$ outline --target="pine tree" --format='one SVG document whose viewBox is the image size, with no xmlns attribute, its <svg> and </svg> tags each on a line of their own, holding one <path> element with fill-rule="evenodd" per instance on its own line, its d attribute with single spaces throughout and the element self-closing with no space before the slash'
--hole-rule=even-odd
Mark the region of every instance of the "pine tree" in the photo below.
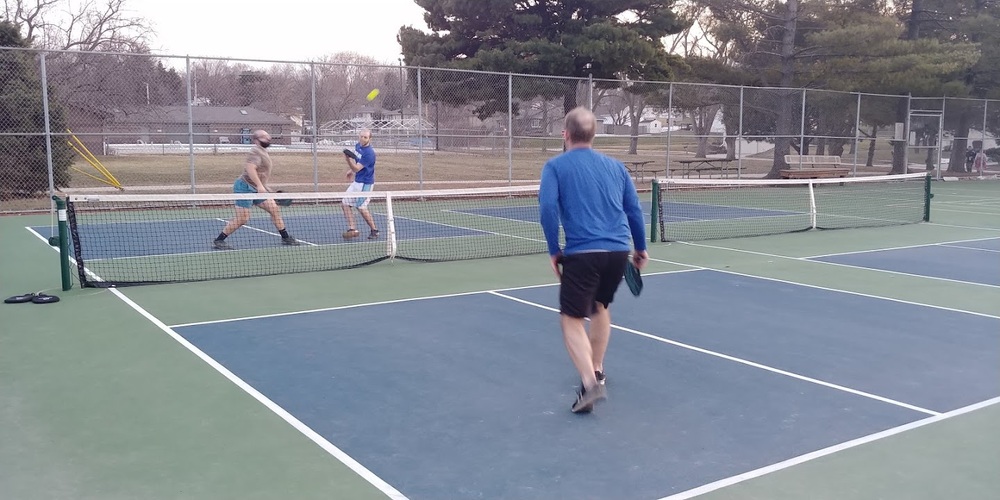
<svg viewBox="0 0 1000 500">
<path fill-rule="evenodd" d="M 48 168 L 41 80 L 38 71 L 38 63 L 34 53 L 18 50 L 0 50 L 0 132 L 14 135 L 0 135 L 0 198 L 40 196 L 48 191 Z M 68 167 L 73 163 L 73 153 L 66 142 L 55 138 L 51 141 L 54 184 L 56 188 L 65 187 L 69 181 Z M 16 26 L 7 21 L 0 21 L 0 47 L 27 47 Z M 57 133 L 66 129 L 62 111 L 52 98 L 50 87 L 50 130 Z"/>
<path fill-rule="evenodd" d="M 406 26 L 400 29 L 399 39 L 407 65 L 559 76 L 588 77 L 613 80 L 664 80 L 670 77 L 672 65 L 682 64 L 666 52 L 661 41 L 664 36 L 680 32 L 684 24 L 672 13 L 673 0 L 635 0 L 627 2 L 600 0 L 555 0 L 544 2 L 461 0 L 415 0 L 426 11 L 425 18 L 432 34 Z M 452 104 L 480 102 L 477 112 L 481 118 L 507 110 L 507 81 L 490 75 L 436 72 L 423 81 L 425 97 Z M 514 86 L 515 98 L 563 98 L 564 112 L 578 105 L 575 82 L 521 78 Z"/>
</svg>

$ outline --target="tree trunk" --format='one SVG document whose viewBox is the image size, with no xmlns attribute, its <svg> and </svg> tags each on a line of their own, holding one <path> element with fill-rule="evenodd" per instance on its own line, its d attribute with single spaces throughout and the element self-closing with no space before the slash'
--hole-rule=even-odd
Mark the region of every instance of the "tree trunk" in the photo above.
<svg viewBox="0 0 1000 500">
<path fill-rule="evenodd" d="M 934 171 L 937 166 L 934 161 L 936 151 L 938 150 L 932 146 L 936 146 L 938 138 L 936 134 L 929 134 L 925 137 L 925 141 L 927 148 L 927 153 L 925 163 L 926 171 Z"/>
<path fill-rule="evenodd" d="M 733 135 L 727 135 L 725 140 L 727 152 L 726 159 L 731 161 L 736 159 L 736 145 L 737 137 Z"/>
<path fill-rule="evenodd" d="M 793 113 L 794 109 L 794 97 L 797 93 L 792 90 L 787 90 L 794 84 L 795 58 L 795 40 L 798 12 L 798 0 L 787 0 L 783 23 L 783 31 L 781 51 L 781 75 L 780 84 L 782 96 L 779 100 L 779 107 L 776 128 L 776 132 L 773 167 L 765 178 L 779 178 L 781 170 L 788 167 L 783 157 L 788 153 L 791 142 Z"/>
<path fill-rule="evenodd" d="M 565 93 L 564 91 L 563 99 L 564 115 L 569 113 L 573 109 L 577 108 L 577 100 L 576 91 L 575 87 L 570 86 L 566 86 Z"/>
<path fill-rule="evenodd" d="M 834 156 L 838 156 L 842 157 L 844 155 L 844 151 L 848 141 L 841 139 L 832 139 L 828 141 L 827 151 L 829 155 Z"/>
<path fill-rule="evenodd" d="M 866 167 L 873 167 L 875 154 L 876 154 L 876 139 L 879 128 L 877 125 L 872 128 L 871 138 L 867 155 L 866 163 Z"/>
<path fill-rule="evenodd" d="M 722 105 L 710 105 L 697 108 L 692 113 L 693 130 L 697 138 L 697 145 L 696 158 L 705 158 L 707 155 L 710 136 L 712 126 L 718 113 Z"/>
<path fill-rule="evenodd" d="M 908 137 L 903 136 L 902 140 L 893 140 L 893 149 L 892 166 L 890 174 L 900 174 L 908 172 L 905 159 Z M 906 40 L 915 40 L 919 38 L 921 17 L 923 10 L 923 0 L 912 0 L 911 11 L 907 23 L 907 27 Z M 902 100 L 897 104 L 896 115 L 896 119 L 897 123 L 906 123 L 908 120 L 909 105 L 908 100 Z"/>
<path fill-rule="evenodd" d="M 725 128 L 726 159 L 731 161 L 736 159 L 737 145 L 737 140 L 739 132 L 739 106 L 732 104 L 723 104 L 721 109 L 722 117 L 722 121 Z"/>
<path fill-rule="evenodd" d="M 959 119 L 959 123 L 955 132 L 955 140 L 953 141 L 952 148 L 950 155 L 948 172 L 965 172 L 966 152 L 970 128 L 970 119 L 967 112 L 963 112 Z"/>
</svg>

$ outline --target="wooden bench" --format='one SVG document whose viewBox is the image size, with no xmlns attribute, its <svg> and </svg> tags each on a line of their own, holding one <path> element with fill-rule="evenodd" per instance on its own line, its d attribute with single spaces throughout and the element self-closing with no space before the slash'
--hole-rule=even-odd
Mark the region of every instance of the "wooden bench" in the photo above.
<svg viewBox="0 0 1000 500">
<path fill-rule="evenodd" d="M 848 176 L 851 172 L 851 168 L 840 167 L 841 158 L 838 156 L 810 155 L 785 155 L 784 159 L 790 168 L 780 170 L 782 178 L 797 179 L 840 178 Z"/>
</svg>

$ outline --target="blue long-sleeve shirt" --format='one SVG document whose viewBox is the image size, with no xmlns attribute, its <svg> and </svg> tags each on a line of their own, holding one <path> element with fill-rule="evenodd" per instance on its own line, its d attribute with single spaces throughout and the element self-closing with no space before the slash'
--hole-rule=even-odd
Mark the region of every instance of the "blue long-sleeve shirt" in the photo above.
<svg viewBox="0 0 1000 500">
<path fill-rule="evenodd" d="M 539 194 L 540 217 L 550 256 L 560 253 L 559 229 L 561 221 L 567 244 L 562 251 L 566 255 L 587 251 L 628 251 L 633 247 L 640 251 L 646 250 L 644 219 L 635 187 L 625 167 L 621 162 L 588 148 L 579 148 L 570 150 L 549 160 L 543 167 Z"/>
<path fill-rule="evenodd" d="M 375 171 L 376 155 L 375 151 L 372 145 L 364 146 L 357 142 L 355 149 L 359 157 L 358 164 L 362 165 L 362 169 L 355 173 L 354 181 L 364 184 L 374 184 L 375 180 L 374 175 Z"/>
</svg>

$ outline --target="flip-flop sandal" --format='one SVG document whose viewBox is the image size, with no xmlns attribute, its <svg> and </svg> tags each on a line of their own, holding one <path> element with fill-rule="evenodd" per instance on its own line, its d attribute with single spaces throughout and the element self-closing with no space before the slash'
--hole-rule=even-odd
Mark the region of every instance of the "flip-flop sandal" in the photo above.
<svg viewBox="0 0 1000 500">
<path fill-rule="evenodd" d="M 30 300 L 36 304 L 45 304 L 57 302 L 60 300 L 58 296 L 51 295 L 47 295 L 42 293 L 38 293 Z"/>
<path fill-rule="evenodd" d="M 32 293 L 28 293 L 28 294 L 12 296 L 4 300 L 4 303 L 10 304 L 19 303 L 31 302 L 36 295 L 36 294 Z"/>
</svg>

